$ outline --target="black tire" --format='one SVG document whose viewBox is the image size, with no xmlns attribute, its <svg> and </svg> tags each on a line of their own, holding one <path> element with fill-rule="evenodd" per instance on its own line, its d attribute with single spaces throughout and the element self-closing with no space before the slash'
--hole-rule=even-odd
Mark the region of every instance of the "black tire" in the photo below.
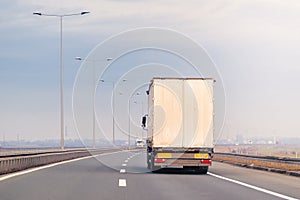
<svg viewBox="0 0 300 200">
<path fill-rule="evenodd" d="M 147 155 L 147 169 L 151 169 L 151 166 L 150 159 L 149 155 Z"/>
<path fill-rule="evenodd" d="M 157 172 L 162 168 L 160 166 L 156 166 L 152 165 L 151 167 L 151 171 L 153 172 Z"/>
<path fill-rule="evenodd" d="M 197 167 L 196 172 L 196 173 L 201 174 L 207 174 L 208 170 L 208 166 L 203 166 L 205 167 Z"/>
<path fill-rule="evenodd" d="M 156 172 L 160 169 L 162 168 L 159 166 L 154 166 L 154 159 L 152 156 L 151 161 L 151 170 L 152 172 Z"/>
<path fill-rule="evenodd" d="M 207 174 L 208 170 L 208 167 L 206 166 L 188 166 L 184 167 L 184 170 L 188 172 L 192 172 L 198 174 Z"/>
</svg>

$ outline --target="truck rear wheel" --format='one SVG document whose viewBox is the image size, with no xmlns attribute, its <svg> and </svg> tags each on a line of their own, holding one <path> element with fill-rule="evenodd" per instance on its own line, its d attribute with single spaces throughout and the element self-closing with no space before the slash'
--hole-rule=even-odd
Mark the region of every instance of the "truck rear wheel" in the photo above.
<svg viewBox="0 0 300 200">
<path fill-rule="evenodd" d="M 205 167 L 197 167 L 196 169 L 196 173 L 201 174 L 207 174 L 208 170 L 208 166 L 203 166 Z"/>
<path fill-rule="evenodd" d="M 154 172 L 158 171 L 158 170 L 162 168 L 159 166 L 155 166 L 154 163 L 154 159 L 152 156 L 151 161 L 151 171 Z"/>
<path fill-rule="evenodd" d="M 149 155 L 147 155 L 147 169 L 151 169 L 151 164 Z"/>
<path fill-rule="evenodd" d="M 184 169 L 191 172 L 191 171 L 198 174 L 206 174 L 208 171 L 208 167 L 206 166 L 188 166 L 184 167 Z"/>
<path fill-rule="evenodd" d="M 160 166 L 156 166 L 152 165 L 151 167 L 151 171 L 154 172 L 156 172 L 162 168 Z"/>
</svg>

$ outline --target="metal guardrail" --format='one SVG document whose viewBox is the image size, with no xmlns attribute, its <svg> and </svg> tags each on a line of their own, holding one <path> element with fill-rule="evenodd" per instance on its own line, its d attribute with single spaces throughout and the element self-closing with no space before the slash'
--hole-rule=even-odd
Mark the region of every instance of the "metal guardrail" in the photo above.
<svg viewBox="0 0 300 200">
<path fill-rule="evenodd" d="M 39 155 L 48 154 L 53 153 L 51 154 L 60 153 L 64 153 L 78 151 L 90 151 L 87 149 L 80 148 L 76 149 L 72 149 L 60 150 L 56 150 L 50 149 L 48 150 L 44 149 L 46 150 L 36 149 L 39 151 L 35 152 L 32 149 L 32 152 L 26 152 L 28 151 L 23 152 L 19 152 L 19 151 L 12 153 L 9 152 L 9 150 L 6 154 L 0 155 L 0 159 L 5 158 L 19 157 L 24 156 L 28 156 Z"/>
<path fill-rule="evenodd" d="M 213 160 L 232 164 L 250 168 L 262 170 L 275 172 L 285 174 L 300 176 L 300 159 L 292 158 L 287 158 L 271 156 L 267 156 L 245 155 L 241 154 L 225 153 L 214 153 L 214 155 Z"/>
<path fill-rule="evenodd" d="M 264 159 L 275 160 L 282 161 L 299 162 L 300 164 L 300 158 L 292 158 L 284 157 L 268 156 L 252 155 L 247 154 L 243 154 L 229 153 L 224 153 L 216 152 L 213 154 L 218 155 L 224 155 L 235 156 L 250 157 L 248 158 Z"/>
</svg>

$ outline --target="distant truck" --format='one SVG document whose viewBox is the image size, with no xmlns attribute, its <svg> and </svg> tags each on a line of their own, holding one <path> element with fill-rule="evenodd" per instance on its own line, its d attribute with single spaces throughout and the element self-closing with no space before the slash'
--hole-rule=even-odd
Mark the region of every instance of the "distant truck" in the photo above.
<svg viewBox="0 0 300 200">
<path fill-rule="evenodd" d="M 214 100 L 213 95 L 214 83 L 214 79 L 210 78 L 153 78 L 149 87 L 148 96 L 148 114 L 142 118 L 142 125 L 147 131 L 147 167 L 153 171 L 166 167 L 181 167 L 185 169 L 192 170 L 193 172 L 206 174 L 210 165 L 211 167 L 214 145 Z"/>
</svg>

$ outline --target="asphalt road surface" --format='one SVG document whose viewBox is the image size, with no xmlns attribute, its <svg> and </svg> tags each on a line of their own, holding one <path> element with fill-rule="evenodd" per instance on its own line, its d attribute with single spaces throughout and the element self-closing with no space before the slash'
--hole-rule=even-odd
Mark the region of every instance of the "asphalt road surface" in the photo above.
<svg viewBox="0 0 300 200">
<path fill-rule="evenodd" d="M 0 176 L 0 200 L 112 200 L 160 200 L 164 199 L 181 200 L 197 199 L 206 200 L 234 200 L 253 199 L 257 200 L 282 199 L 300 199 L 300 178 L 238 167 L 220 163 L 214 162 L 207 175 L 202 175 L 184 172 L 180 169 L 167 169 L 157 173 L 148 172 L 146 165 L 146 152 L 142 150 L 134 150 L 109 153 L 105 153 L 95 157 L 91 157 L 44 167 L 10 175 Z"/>
</svg>

